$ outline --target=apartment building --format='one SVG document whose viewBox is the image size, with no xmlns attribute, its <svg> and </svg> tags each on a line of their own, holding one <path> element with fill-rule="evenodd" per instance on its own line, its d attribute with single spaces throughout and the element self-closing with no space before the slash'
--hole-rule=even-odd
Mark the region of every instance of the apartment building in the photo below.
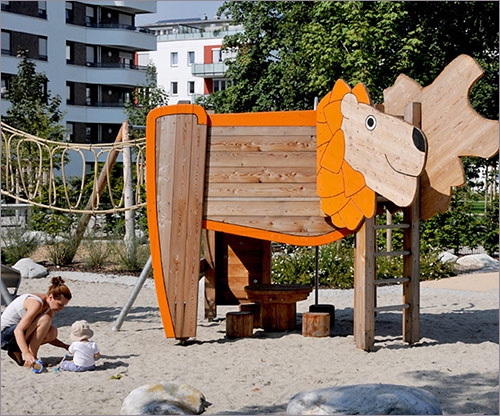
<svg viewBox="0 0 500 416">
<path fill-rule="evenodd" d="M 135 86 L 145 82 L 145 68 L 136 64 L 136 54 L 140 51 L 156 50 L 156 37 L 152 31 L 135 26 L 135 15 L 156 12 L 156 1 L 1 1 L 2 12 L 1 27 L 2 57 L 1 78 L 2 92 L 9 88 L 10 79 L 16 74 L 19 61 L 16 55 L 20 48 L 28 50 L 28 56 L 36 62 L 37 72 L 44 72 L 48 78 L 47 90 L 62 97 L 61 109 L 66 111 L 65 120 L 70 141 L 84 143 L 99 143 L 113 141 L 121 124 L 126 118 L 123 106 Z M 2 115 L 10 104 L 2 98 Z"/>
<path fill-rule="evenodd" d="M 205 14 L 200 18 L 163 20 L 143 27 L 154 32 L 157 38 L 157 51 L 138 52 L 138 63 L 143 66 L 151 62 L 156 66 L 158 75 L 158 84 L 166 89 L 169 94 L 169 104 L 175 104 L 179 102 L 187 102 L 194 103 L 199 96 L 225 89 L 229 83 L 225 76 L 227 66 L 224 61 L 232 56 L 231 52 L 222 51 L 221 48 L 224 36 L 244 31 L 243 27 L 232 24 L 231 20 L 218 18 L 208 19 Z"/>
</svg>

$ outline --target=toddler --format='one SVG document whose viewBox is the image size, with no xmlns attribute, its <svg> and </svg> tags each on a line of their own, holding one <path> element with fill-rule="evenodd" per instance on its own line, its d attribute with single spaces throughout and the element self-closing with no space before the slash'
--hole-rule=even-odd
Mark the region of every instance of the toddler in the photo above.
<svg viewBox="0 0 500 416">
<path fill-rule="evenodd" d="M 73 341 L 69 347 L 69 351 L 73 356 L 73 361 L 63 361 L 60 366 L 60 370 L 72 371 L 77 372 L 90 371 L 95 369 L 95 359 L 99 359 L 100 355 L 98 348 L 95 342 L 88 340 L 93 336 L 93 332 L 90 328 L 88 322 L 84 320 L 73 322 L 71 329 L 70 339 Z"/>
</svg>

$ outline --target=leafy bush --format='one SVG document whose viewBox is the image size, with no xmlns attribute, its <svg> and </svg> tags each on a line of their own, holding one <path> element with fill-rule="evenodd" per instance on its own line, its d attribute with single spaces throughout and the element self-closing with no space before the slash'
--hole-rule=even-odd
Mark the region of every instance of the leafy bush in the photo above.
<svg viewBox="0 0 500 416">
<path fill-rule="evenodd" d="M 61 266 L 66 265 L 71 263 L 73 258 L 73 250 L 69 236 L 61 238 L 60 241 L 53 241 L 47 246 L 47 250 L 49 258 L 52 264 L 57 266 Z"/>
<path fill-rule="evenodd" d="M 19 260 L 30 256 L 40 245 L 38 237 L 34 234 L 29 232 L 29 229 L 25 227 L 14 227 L 3 232 L 2 235 L 3 243 L 1 251 L 2 262 L 12 266 L 14 264 Z"/>
<path fill-rule="evenodd" d="M 354 288 L 354 248 L 352 243 L 353 237 L 325 245 L 319 248 L 318 272 L 320 285 L 332 288 Z M 314 284 L 315 272 L 315 249 L 311 247 L 278 246 L 272 257 L 272 279 L 274 283 L 289 284 Z M 456 274 L 455 266 L 450 263 L 442 263 L 439 259 L 440 250 L 433 248 L 425 244 L 421 244 L 420 271 L 421 280 L 438 279 Z M 377 257 L 377 279 L 385 279 L 403 276 L 403 259 L 401 255 L 396 257 Z"/>
<path fill-rule="evenodd" d="M 122 241 L 114 243 L 112 250 L 120 266 L 121 270 L 132 271 L 141 271 L 146 263 L 150 255 L 150 248 L 149 244 L 141 245 L 135 243 L 134 249 L 129 252 L 124 242 Z"/>
<path fill-rule="evenodd" d="M 280 247 L 272 254 L 272 279 L 274 283 L 289 284 L 314 284 L 315 278 L 315 249 L 312 247 L 298 247 L 288 246 L 287 248 Z M 325 286 L 337 288 L 348 288 L 353 286 L 353 256 L 352 239 L 345 239 L 340 241 L 332 243 L 319 247 L 318 267 L 319 283 L 321 286 Z"/>
<path fill-rule="evenodd" d="M 84 246 L 86 250 L 86 255 L 85 262 L 88 267 L 93 268 L 102 268 L 106 263 L 109 258 L 111 251 L 110 246 L 107 242 L 100 240 L 89 238 L 85 240 Z"/>
</svg>

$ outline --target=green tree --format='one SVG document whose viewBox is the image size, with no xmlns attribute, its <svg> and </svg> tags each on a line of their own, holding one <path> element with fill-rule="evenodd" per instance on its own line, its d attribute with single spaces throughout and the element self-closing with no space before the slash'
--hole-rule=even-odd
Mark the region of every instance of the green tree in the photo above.
<svg viewBox="0 0 500 416">
<path fill-rule="evenodd" d="M 142 85 L 138 85 L 132 93 L 129 101 L 125 105 L 125 111 L 130 122 L 134 125 L 146 125 L 147 114 L 152 110 L 158 107 L 167 105 L 168 101 L 168 95 L 164 88 L 157 85 L 157 74 L 156 67 L 151 64 L 147 66 L 146 75 L 146 82 Z"/>
<path fill-rule="evenodd" d="M 12 127 L 41 138 L 60 142 L 64 137 L 65 129 L 61 124 L 64 114 L 59 108 L 62 99 L 57 95 L 53 97 L 47 89 L 48 80 L 45 74 L 37 72 L 35 63 L 28 58 L 25 51 L 19 50 L 18 55 L 21 59 L 18 65 L 18 71 L 5 95 L 6 99 L 10 101 L 10 106 L 7 110 L 3 121 Z M 2 166 L 5 166 L 5 158 L 10 158 L 14 170 L 13 177 L 25 184 L 30 193 L 38 188 L 37 198 L 42 198 L 42 187 L 38 187 L 40 162 L 46 172 L 50 163 L 49 151 L 52 145 L 39 147 L 31 141 L 25 140 L 18 148 L 10 149 L 9 155 L 2 141 Z M 58 169 L 61 163 L 60 157 L 53 158 L 53 168 Z M 7 186 L 3 182 L 1 186 Z"/>
<path fill-rule="evenodd" d="M 10 101 L 11 106 L 7 109 L 4 121 L 10 126 L 39 137 L 55 141 L 63 139 L 66 130 L 61 124 L 65 113 L 59 109 L 61 102 L 61 98 L 57 95 L 53 97 L 47 89 L 48 78 L 45 74 L 36 72 L 36 64 L 28 58 L 25 51 L 21 50 L 17 54 L 21 59 L 18 65 L 18 73 L 12 80 L 11 85 L 5 94 L 5 98 Z"/>
<path fill-rule="evenodd" d="M 483 66 L 485 77 L 475 86 L 471 99 L 475 109 L 488 118 L 498 117 L 498 2 L 363 2 L 359 1 L 339 2 L 251 2 L 232 1 L 224 3 L 218 13 L 230 15 L 235 23 L 244 25 L 245 32 L 225 37 L 224 47 L 238 50 L 236 58 L 230 62 L 227 74 L 233 85 L 223 91 L 214 94 L 200 103 L 219 112 L 243 112 L 311 109 L 314 97 L 324 97 L 339 77 L 352 85 L 361 81 L 367 86 L 374 100 L 381 103 L 383 89 L 390 87 L 399 73 L 404 73 L 424 85 L 430 83 L 452 59 L 462 53 L 469 54 Z"/>
</svg>

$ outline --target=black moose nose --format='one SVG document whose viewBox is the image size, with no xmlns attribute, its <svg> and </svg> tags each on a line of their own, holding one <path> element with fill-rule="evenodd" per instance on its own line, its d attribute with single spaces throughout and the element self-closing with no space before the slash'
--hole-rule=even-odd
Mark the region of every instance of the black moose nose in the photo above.
<svg viewBox="0 0 500 416">
<path fill-rule="evenodd" d="M 422 152 L 426 152 L 426 138 L 422 131 L 418 128 L 414 127 L 412 135 L 414 144 L 416 148 Z"/>
</svg>

